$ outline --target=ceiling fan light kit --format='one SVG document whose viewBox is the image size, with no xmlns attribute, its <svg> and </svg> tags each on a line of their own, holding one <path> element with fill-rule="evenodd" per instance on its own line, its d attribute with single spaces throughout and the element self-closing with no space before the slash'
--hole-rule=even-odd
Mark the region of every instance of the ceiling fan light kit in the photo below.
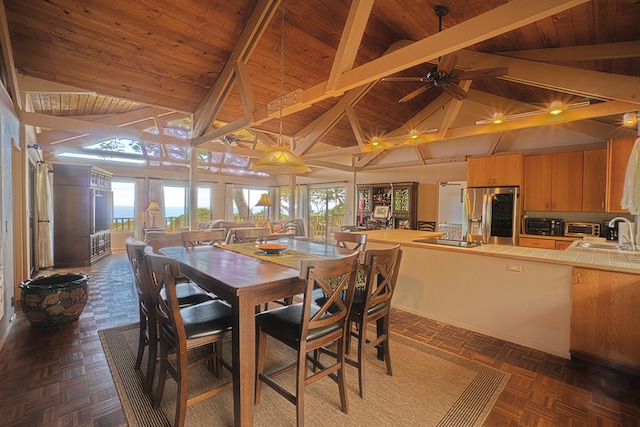
<svg viewBox="0 0 640 427">
<path fill-rule="evenodd" d="M 508 68 L 504 67 L 473 70 L 469 70 L 456 73 L 455 66 L 458 60 L 458 56 L 454 54 L 450 53 L 443 56 L 439 59 L 438 65 L 430 69 L 426 76 L 422 77 L 385 77 L 381 81 L 403 81 L 420 82 L 424 85 L 409 93 L 399 100 L 399 102 L 406 102 L 434 87 L 439 88 L 454 99 L 461 101 L 467 98 L 467 92 L 457 84 L 463 80 L 471 80 L 492 77 L 499 77 L 508 74 Z M 435 6 L 435 13 L 439 19 L 439 33 L 442 29 L 442 17 L 448 14 L 449 10 L 446 6 Z"/>
</svg>

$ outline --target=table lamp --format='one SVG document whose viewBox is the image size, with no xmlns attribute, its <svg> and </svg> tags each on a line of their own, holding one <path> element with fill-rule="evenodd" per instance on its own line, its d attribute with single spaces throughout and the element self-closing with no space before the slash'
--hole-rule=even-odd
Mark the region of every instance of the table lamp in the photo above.
<svg viewBox="0 0 640 427">
<path fill-rule="evenodd" d="M 149 206 L 147 209 L 152 218 L 152 223 L 151 228 L 156 228 L 156 215 L 161 211 L 160 207 L 156 201 L 151 201 Z"/>
</svg>

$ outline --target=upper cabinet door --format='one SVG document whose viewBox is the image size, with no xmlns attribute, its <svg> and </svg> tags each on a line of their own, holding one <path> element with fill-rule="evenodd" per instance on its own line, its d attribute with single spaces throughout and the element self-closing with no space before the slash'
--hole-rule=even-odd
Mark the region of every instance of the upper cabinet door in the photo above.
<svg viewBox="0 0 640 427">
<path fill-rule="evenodd" d="M 602 149 L 590 150 L 584 151 L 583 160 L 583 187 L 582 210 L 589 212 L 604 212 L 605 208 L 606 190 L 606 179 L 607 149 Z"/>
<path fill-rule="evenodd" d="M 576 152 L 554 153 L 552 161 L 552 173 L 551 210 L 556 211 L 582 211 L 582 193 L 583 187 L 582 183 L 583 171 L 583 151 Z"/>
<path fill-rule="evenodd" d="M 524 210 L 543 211 L 551 210 L 551 187 L 552 154 L 538 155 L 526 156 L 524 162 L 525 176 L 525 180 L 523 192 L 524 206 Z"/>
<path fill-rule="evenodd" d="M 607 196 L 606 203 L 606 212 L 627 213 L 629 212 L 621 207 L 621 203 L 627 163 L 635 141 L 636 137 L 621 138 L 611 139 L 608 144 L 607 163 L 607 168 L 606 191 Z"/>
<path fill-rule="evenodd" d="M 467 187 L 473 187 L 502 186 L 522 186 L 523 164 L 523 157 L 521 153 L 514 154 L 474 157 L 469 158 L 467 162 Z"/>
</svg>

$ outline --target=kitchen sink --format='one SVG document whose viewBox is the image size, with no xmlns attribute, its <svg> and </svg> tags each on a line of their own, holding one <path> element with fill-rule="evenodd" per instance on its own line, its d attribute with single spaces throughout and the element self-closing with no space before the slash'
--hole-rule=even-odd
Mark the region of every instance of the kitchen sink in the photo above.
<svg viewBox="0 0 640 427">
<path fill-rule="evenodd" d="M 631 251 L 633 250 L 630 245 L 625 245 L 617 243 L 603 243 L 584 241 L 576 243 L 576 247 L 585 248 L 595 249 L 618 250 L 622 250 Z"/>
<path fill-rule="evenodd" d="M 465 247 L 469 248 L 474 247 L 481 245 L 481 243 L 475 242 L 468 242 L 464 241 L 452 240 L 433 238 L 426 238 L 422 239 L 418 239 L 412 241 L 414 242 L 419 243 L 424 243 L 441 245 L 459 247 Z"/>
</svg>

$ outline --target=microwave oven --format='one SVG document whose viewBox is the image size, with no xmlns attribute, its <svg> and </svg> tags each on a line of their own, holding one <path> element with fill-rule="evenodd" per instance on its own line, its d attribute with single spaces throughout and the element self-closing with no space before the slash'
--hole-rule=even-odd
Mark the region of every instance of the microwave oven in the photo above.
<svg viewBox="0 0 640 427">
<path fill-rule="evenodd" d="M 551 236 L 562 236 L 564 231 L 564 223 L 562 219 L 536 218 L 525 218 L 525 234 Z"/>
</svg>

